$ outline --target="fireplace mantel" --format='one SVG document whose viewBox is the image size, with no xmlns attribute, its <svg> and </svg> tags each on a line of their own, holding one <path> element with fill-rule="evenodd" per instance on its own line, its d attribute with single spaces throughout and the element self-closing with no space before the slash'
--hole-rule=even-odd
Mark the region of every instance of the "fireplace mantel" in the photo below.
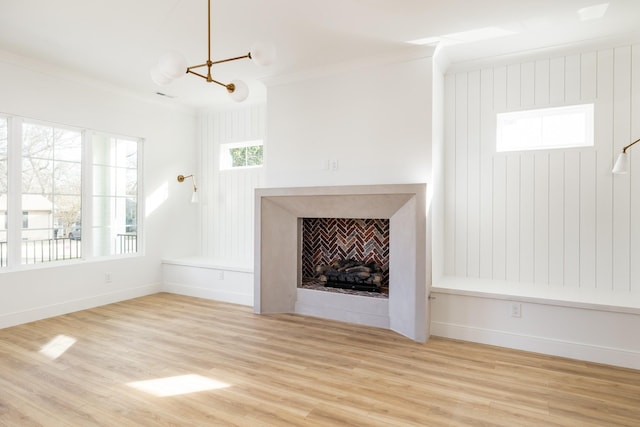
<svg viewBox="0 0 640 427">
<path fill-rule="evenodd" d="M 424 342 L 428 337 L 427 290 L 426 204 L 426 184 L 393 184 L 387 185 L 278 188 L 257 189 L 255 195 L 255 258 L 254 281 L 254 312 L 259 313 L 296 313 L 386 327 L 419 342 Z M 388 218 L 390 222 L 390 263 L 389 267 L 390 287 L 388 306 L 380 307 L 381 301 L 373 298 L 346 296 L 310 290 L 304 295 L 299 294 L 304 289 L 298 289 L 300 249 L 300 220 L 305 217 L 328 218 Z M 309 301 L 328 301 L 332 306 L 322 310 L 308 310 Z M 352 307 L 362 307 L 364 312 L 368 310 L 376 315 L 358 315 Z"/>
</svg>

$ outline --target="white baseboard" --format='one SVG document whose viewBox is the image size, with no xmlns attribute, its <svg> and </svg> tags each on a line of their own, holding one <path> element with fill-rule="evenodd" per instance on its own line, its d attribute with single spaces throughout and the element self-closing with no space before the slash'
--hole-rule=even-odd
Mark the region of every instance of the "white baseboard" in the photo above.
<svg viewBox="0 0 640 427">
<path fill-rule="evenodd" d="M 431 334 L 435 336 L 474 342 L 533 352 L 623 367 L 634 369 L 640 369 L 640 352 L 581 343 L 557 340 L 543 337 L 525 335 L 496 330 L 486 329 L 443 322 L 431 321 Z"/>
<path fill-rule="evenodd" d="M 207 299 L 236 304 L 248 306 L 253 306 L 253 294 L 241 293 L 236 293 L 225 290 L 205 288 L 176 283 L 164 283 L 161 291 L 171 293 Z"/>
<path fill-rule="evenodd" d="M 8 313 L 0 316 L 0 329 L 48 318 L 109 304 L 135 298 L 158 293 L 160 290 L 160 284 L 151 284 L 109 293 L 67 301 L 61 303 L 38 307 L 18 312 Z"/>
</svg>

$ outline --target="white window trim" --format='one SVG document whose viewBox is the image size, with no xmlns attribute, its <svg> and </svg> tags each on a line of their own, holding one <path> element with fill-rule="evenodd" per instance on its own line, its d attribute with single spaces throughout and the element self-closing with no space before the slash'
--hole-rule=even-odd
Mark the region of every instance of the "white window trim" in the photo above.
<svg viewBox="0 0 640 427">
<path fill-rule="evenodd" d="M 257 139 L 253 140 L 243 141 L 238 142 L 226 143 L 220 143 L 220 161 L 219 165 L 220 171 L 230 171 L 246 169 L 252 169 L 259 168 L 263 167 L 264 161 L 263 157 L 263 164 L 259 165 L 239 166 L 234 167 L 229 164 L 225 160 L 228 158 L 224 154 L 230 150 L 236 148 L 250 147 L 257 146 L 264 146 L 264 139 Z"/>
<path fill-rule="evenodd" d="M 502 112 L 496 113 L 496 153 L 502 153 L 545 150 L 587 148 L 594 146 L 594 137 L 595 107 L 594 103 L 579 104 L 538 108 L 525 110 Z M 517 146 L 516 144 L 510 145 L 503 140 L 503 134 L 502 129 L 503 125 L 506 121 L 527 118 L 540 118 L 551 117 L 571 113 L 582 113 L 586 119 L 584 133 L 585 138 L 582 143 L 574 144 L 544 144 L 533 146 Z"/>
</svg>

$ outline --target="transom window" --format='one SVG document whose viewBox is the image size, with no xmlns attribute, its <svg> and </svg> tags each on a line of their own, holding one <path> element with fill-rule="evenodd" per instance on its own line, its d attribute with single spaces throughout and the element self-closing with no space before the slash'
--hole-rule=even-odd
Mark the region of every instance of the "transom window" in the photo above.
<svg viewBox="0 0 640 427">
<path fill-rule="evenodd" d="M 497 114 L 497 137 L 496 152 L 565 148 L 584 147 L 594 146 L 594 104 L 583 104 L 570 106 L 538 109 Z"/>
<path fill-rule="evenodd" d="M 234 143 L 221 144 L 221 157 L 220 169 L 225 170 L 239 168 L 258 167 L 263 165 L 263 140 L 253 140 Z"/>
</svg>

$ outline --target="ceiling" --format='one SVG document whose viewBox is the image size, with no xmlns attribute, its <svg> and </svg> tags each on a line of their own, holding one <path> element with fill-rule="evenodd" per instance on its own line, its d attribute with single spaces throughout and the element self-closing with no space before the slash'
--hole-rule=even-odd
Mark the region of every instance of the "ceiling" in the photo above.
<svg viewBox="0 0 640 427">
<path fill-rule="evenodd" d="M 603 3 L 607 0 L 247 0 L 212 0 L 212 60 L 247 54 L 253 42 L 264 41 L 273 43 L 277 50 L 277 62 L 269 67 L 260 67 L 247 60 L 214 66 L 214 78 L 226 82 L 238 77 L 248 83 L 254 99 L 265 96 L 264 79 L 292 76 L 354 60 L 394 54 L 414 48 L 407 41 L 435 37 L 440 38 L 442 52 L 453 62 L 457 62 L 573 43 L 580 41 L 637 36 L 637 19 L 640 15 L 640 0 L 610 0 L 602 18 L 581 20 L 578 10 Z M 192 107 L 213 106 L 228 101 L 224 89 L 193 76 L 186 76 L 166 86 L 157 86 L 150 80 L 149 71 L 165 51 L 172 50 L 182 52 L 190 66 L 205 62 L 207 54 L 207 1 L 201 0 L 0 0 L 0 50 L 37 60 L 148 96 L 161 92 L 174 97 L 165 101 Z"/>
</svg>

